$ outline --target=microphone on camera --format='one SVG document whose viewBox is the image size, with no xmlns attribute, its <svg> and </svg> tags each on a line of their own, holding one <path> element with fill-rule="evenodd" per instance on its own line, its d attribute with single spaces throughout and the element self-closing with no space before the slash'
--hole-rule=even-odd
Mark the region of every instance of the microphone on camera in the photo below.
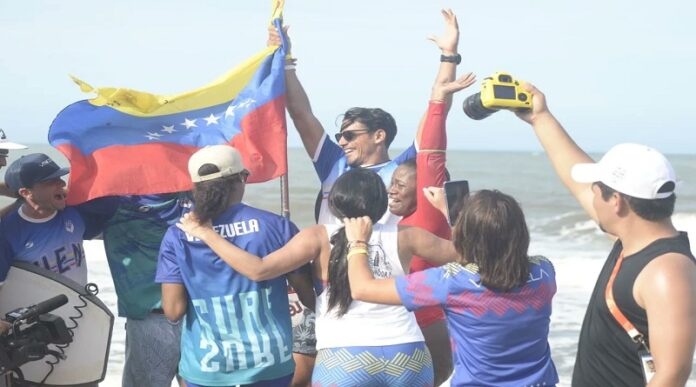
<svg viewBox="0 0 696 387">
<path fill-rule="evenodd" d="M 32 306 L 20 308 L 7 313 L 6 318 L 8 322 L 21 321 L 30 321 L 41 315 L 54 310 L 67 303 L 68 299 L 66 295 L 62 294 L 38 303 Z"/>
</svg>

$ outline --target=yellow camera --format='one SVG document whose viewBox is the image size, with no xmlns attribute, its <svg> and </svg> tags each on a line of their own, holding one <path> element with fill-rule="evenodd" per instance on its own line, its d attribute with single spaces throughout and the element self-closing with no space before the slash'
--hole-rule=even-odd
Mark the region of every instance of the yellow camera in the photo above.
<svg viewBox="0 0 696 387">
<path fill-rule="evenodd" d="M 483 80 L 480 92 L 467 97 L 463 104 L 463 111 L 471 118 L 477 120 L 484 119 L 500 109 L 528 109 L 532 107 L 532 98 L 531 94 L 523 90 L 520 86 L 520 82 L 514 79 L 510 74 L 502 72 L 497 72 L 492 77 L 488 77 Z"/>
</svg>

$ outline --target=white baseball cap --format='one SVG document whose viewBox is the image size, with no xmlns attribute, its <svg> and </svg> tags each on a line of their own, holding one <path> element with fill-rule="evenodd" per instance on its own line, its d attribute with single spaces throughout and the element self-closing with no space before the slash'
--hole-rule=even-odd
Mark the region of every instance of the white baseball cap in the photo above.
<svg viewBox="0 0 696 387">
<path fill-rule="evenodd" d="M 237 149 L 229 145 L 214 145 L 204 147 L 193 154 L 189 160 L 188 167 L 192 182 L 196 183 L 233 175 L 245 171 L 246 169 L 242 161 L 241 156 Z M 206 164 L 211 164 L 216 166 L 219 172 L 203 175 L 199 175 L 199 169 Z"/>
<path fill-rule="evenodd" d="M 0 149 L 12 150 L 25 149 L 27 148 L 27 146 L 20 144 L 8 141 L 4 132 L 1 128 L 0 130 Z"/>
<path fill-rule="evenodd" d="M 677 182 L 676 174 L 671 164 L 659 151 L 644 145 L 629 143 L 625 143 L 614 146 L 604 155 L 598 163 L 587 163 L 574 165 L 571 171 L 571 176 L 575 181 L 583 183 L 601 182 L 613 189 L 623 194 L 642 199 L 662 199 L 671 196 L 674 192 Z"/>
</svg>

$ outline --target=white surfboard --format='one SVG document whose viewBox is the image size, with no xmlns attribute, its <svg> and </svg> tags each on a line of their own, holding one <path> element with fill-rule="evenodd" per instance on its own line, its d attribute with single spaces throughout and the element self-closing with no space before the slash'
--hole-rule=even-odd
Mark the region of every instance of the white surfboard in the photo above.
<svg viewBox="0 0 696 387">
<path fill-rule="evenodd" d="M 44 386 L 53 386 L 76 385 L 99 382 L 105 377 L 114 318 L 108 308 L 95 296 L 87 292 L 82 286 L 68 278 L 26 262 L 15 262 L 10 269 L 5 283 L 0 289 L 0 317 L 4 318 L 7 312 L 23 307 L 31 306 L 61 294 L 67 295 L 68 303 L 50 312 L 64 319 L 67 327 L 72 330 L 73 340 L 63 351 L 66 357 L 55 364 L 52 371 L 46 361 L 56 362 L 55 358 L 49 355 L 40 360 L 27 363 L 21 367 L 25 380 L 30 382 L 39 383 L 45 378 Z M 50 349 L 57 349 L 55 345 L 50 345 Z"/>
</svg>

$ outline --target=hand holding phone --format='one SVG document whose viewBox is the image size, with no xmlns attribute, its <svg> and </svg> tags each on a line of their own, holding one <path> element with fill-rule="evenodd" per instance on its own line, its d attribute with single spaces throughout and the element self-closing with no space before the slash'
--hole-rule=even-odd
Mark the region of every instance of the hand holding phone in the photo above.
<svg viewBox="0 0 696 387">
<path fill-rule="evenodd" d="M 447 207 L 447 216 L 450 226 L 454 226 L 454 225 L 461 210 L 461 205 L 465 196 L 469 195 L 469 186 L 467 180 L 457 180 L 453 181 L 444 182 L 445 200 Z"/>
</svg>

